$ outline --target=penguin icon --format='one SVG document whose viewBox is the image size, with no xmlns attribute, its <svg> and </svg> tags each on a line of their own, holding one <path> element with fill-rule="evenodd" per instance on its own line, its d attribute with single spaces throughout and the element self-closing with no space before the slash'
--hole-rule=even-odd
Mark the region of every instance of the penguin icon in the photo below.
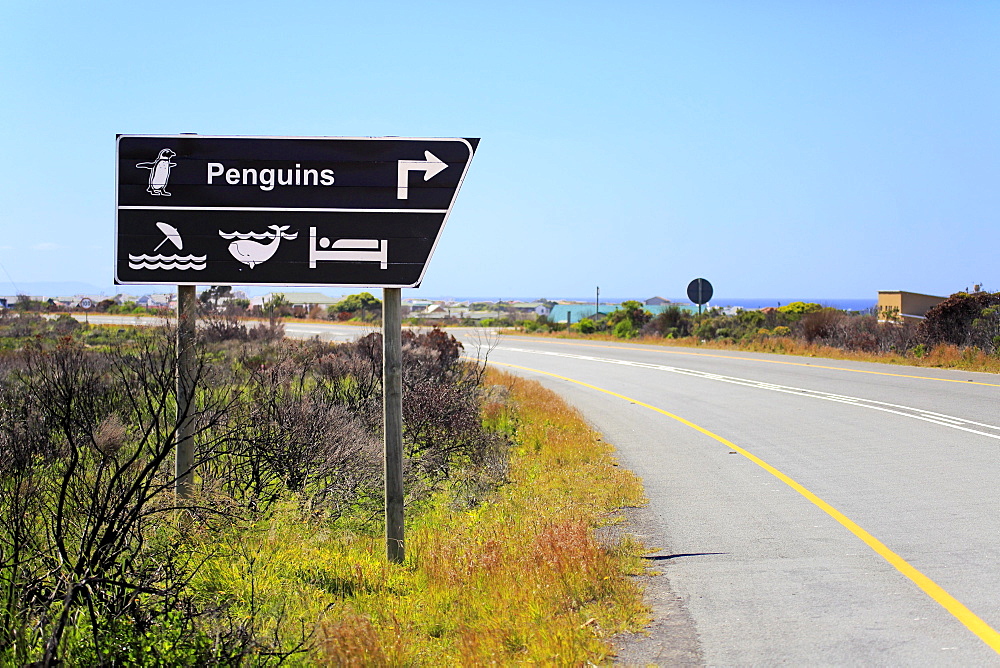
<svg viewBox="0 0 1000 668">
<path fill-rule="evenodd" d="M 177 154 L 169 148 L 164 148 L 159 153 L 156 159 L 151 162 L 144 162 L 136 164 L 137 168 L 150 169 L 147 191 L 151 194 L 157 196 L 172 196 L 166 189 L 170 174 L 170 168 L 177 165 L 169 160 Z"/>
</svg>

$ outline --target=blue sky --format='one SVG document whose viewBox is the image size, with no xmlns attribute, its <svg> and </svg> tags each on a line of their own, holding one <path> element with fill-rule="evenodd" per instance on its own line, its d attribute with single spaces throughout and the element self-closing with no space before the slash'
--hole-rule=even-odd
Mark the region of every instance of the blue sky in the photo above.
<svg viewBox="0 0 1000 668">
<path fill-rule="evenodd" d="M 706 276 L 720 297 L 874 297 L 877 290 L 900 289 L 944 295 L 978 283 L 1000 291 L 1000 46 L 1000 4 L 993 2 L 286 2 L 67 3 L 9 0 L 0 7 L 0 123 L 4 130 L 0 150 L 0 294 L 15 292 L 10 282 L 81 281 L 105 289 L 113 284 L 115 133 L 340 136 L 482 137 L 482 141 L 421 288 L 403 296 L 550 297 L 601 295 L 680 297 L 691 278 Z"/>
</svg>

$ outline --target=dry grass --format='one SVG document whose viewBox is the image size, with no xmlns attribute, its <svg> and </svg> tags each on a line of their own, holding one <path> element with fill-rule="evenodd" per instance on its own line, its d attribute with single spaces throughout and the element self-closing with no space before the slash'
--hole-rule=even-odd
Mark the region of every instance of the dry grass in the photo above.
<svg viewBox="0 0 1000 668">
<path fill-rule="evenodd" d="M 731 344 L 708 342 L 704 343 L 692 338 L 679 341 L 675 345 L 794 355 L 911 366 L 992 373 L 1000 373 L 1000 357 L 988 354 L 976 348 L 961 348 L 948 344 L 941 344 L 931 349 L 924 355 L 920 356 L 895 352 L 875 353 L 845 350 L 829 346 L 807 343 L 785 337 L 761 337 L 745 343 Z"/>
</svg>

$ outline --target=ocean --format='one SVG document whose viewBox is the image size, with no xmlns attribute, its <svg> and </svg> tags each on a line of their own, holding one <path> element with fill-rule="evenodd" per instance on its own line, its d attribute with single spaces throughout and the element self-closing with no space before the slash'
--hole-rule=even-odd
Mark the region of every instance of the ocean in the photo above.
<svg viewBox="0 0 1000 668">
<path fill-rule="evenodd" d="M 719 298 L 712 300 L 711 306 L 735 306 L 749 310 L 771 306 L 775 307 L 798 301 L 809 303 L 818 303 L 822 305 L 848 311 L 866 311 L 875 307 L 877 303 L 877 299 L 825 298 L 758 298 L 754 299 L 744 298 Z"/>
<path fill-rule="evenodd" d="M 877 299 L 841 298 L 807 298 L 803 297 L 783 298 L 741 298 L 715 297 L 706 307 L 738 307 L 749 310 L 758 309 L 766 307 L 777 307 L 797 301 L 809 303 L 818 303 L 822 305 L 849 311 L 867 311 L 875 307 L 877 303 Z M 632 298 L 601 297 L 601 306 L 610 305 L 615 305 Z M 589 299 L 584 297 L 576 298 L 562 298 L 568 301 L 582 302 L 592 304 L 594 299 L 592 295 Z M 685 297 L 666 297 L 673 302 L 680 304 L 689 304 L 690 300 Z M 535 301 L 529 298 L 511 298 L 504 301 Z M 496 297 L 491 299 L 473 299 L 469 301 L 495 301 Z M 635 301 L 643 301 L 641 298 Z"/>
</svg>

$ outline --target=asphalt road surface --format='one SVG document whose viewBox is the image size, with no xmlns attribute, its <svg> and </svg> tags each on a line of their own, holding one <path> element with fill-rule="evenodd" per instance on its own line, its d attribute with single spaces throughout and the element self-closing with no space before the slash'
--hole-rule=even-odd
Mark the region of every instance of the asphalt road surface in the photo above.
<svg viewBox="0 0 1000 668">
<path fill-rule="evenodd" d="M 647 640 L 624 642 L 622 657 L 633 663 L 703 663 L 709 665 L 1000 665 L 1000 409 L 1000 376 L 784 356 L 509 336 L 493 337 L 471 330 L 451 330 L 465 343 L 466 352 L 551 387 L 579 409 L 617 450 L 620 463 L 642 477 L 650 505 L 635 514 L 635 530 L 654 551 L 649 558 L 660 575 L 649 580 L 648 597 L 658 617 Z M 343 341 L 366 331 L 346 325 L 286 324 L 288 336 Z"/>
<path fill-rule="evenodd" d="M 772 355 L 506 336 L 489 353 L 489 361 L 548 385 L 575 405 L 618 451 L 620 462 L 643 478 L 650 507 L 641 513 L 640 534 L 655 551 L 655 568 L 664 574 L 649 591 L 655 610 L 682 620 L 695 644 L 683 656 L 669 653 L 669 639 L 653 637 L 635 657 L 654 662 L 694 661 L 712 665 L 1000 665 L 1000 486 L 1000 376 Z"/>
</svg>

